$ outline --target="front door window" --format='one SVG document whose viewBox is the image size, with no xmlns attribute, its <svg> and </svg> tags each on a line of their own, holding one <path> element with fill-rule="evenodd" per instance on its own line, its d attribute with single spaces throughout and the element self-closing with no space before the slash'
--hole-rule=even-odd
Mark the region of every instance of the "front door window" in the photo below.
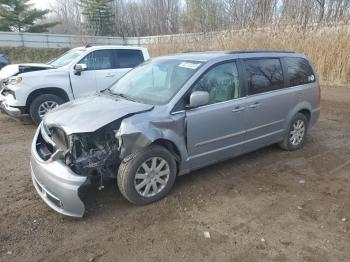
<svg viewBox="0 0 350 262">
<path fill-rule="evenodd" d="M 203 75 L 199 81 L 195 85 L 192 91 L 207 91 L 209 94 L 209 104 L 213 104 L 230 100 L 240 97 L 240 85 L 238 76 L 238 72 L 236 64 L 237 63 L 232 62 L 228 63 L 222 64 L 216 66 Z"/>
</svg>

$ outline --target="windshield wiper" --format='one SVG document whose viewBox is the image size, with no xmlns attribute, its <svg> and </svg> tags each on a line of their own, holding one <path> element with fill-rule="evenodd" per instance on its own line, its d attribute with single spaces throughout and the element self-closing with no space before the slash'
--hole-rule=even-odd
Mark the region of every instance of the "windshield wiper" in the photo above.
<svg viewBox="0 0 350 262">
<path fill-rule="evenodd" d="M 111 88 L 106 88 L 102 90 L 101 89 L 100 93 L 103 93 L 107 91 L 110 93 L 112 93 L 110 89 Z"/>
<path fill-rule="evenodd" d="M 112 95 L 115 95 L 130 101 L 137 102 L 136 100 L 122 93 L 115 93 L 111 92 L 108 88 L 107 90 L 109 90 Z"/>
</svg>

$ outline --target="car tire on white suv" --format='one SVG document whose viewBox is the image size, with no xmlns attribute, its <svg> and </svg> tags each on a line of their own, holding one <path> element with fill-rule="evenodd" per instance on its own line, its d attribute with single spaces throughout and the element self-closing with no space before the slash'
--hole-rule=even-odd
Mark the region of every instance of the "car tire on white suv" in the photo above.
<svg viewBox="0 0 350 262">
<path fill-rule="evenodd" d="M 56 95 L 50 94 L 43 94 L 38 96 L 31 102 L 29 111 L 31 117 L 34 122 L 34 123 L 38 125 L 41 121 L 43 116 L 48 112 L 59 105 L 63 104 L 64 100 L 60 97 Z"/>
</svg>

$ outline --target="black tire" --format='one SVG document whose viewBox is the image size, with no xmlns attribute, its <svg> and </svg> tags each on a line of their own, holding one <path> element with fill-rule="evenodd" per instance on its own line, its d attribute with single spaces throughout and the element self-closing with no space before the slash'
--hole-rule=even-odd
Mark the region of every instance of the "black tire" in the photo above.
<svg viewBox="0 0 350 262">
<path fill-rule="evenodd" d="M 152 145 L 135 154 L 135 155 L 132 159 L 126 162 L 122 162 L 119 167 L 117 178 L 117 183 L 120 191 L 125 198 L 132 203 L 139 205 L 145 205 L 159 200 L 165 197 L 169 192 L 173 186 L 175 181 L 177 172 L 177 168 L 175 160 L 172 154 L 168 150 L 163 147 L 159 145 Z M 170 174 L 167 182 L 163 189 L 157 194 L 153 196 L 149 197 L 145 197 L 139 194 L 136 189 L 134 184 L 135 178 L 136 173 L 143 163 L 154 157 L 159 157 L 163 159 L 167 162 L 170 170 Z"/>
<path fill-rule="evenodd" d="M 292 151 L 297 150 L 303 147 L 307 134 L 308 128 L 308 124 L 309 126 L 308 120 L 305 115 L 301 113 L 297 113 L 292 119 L 289 125 L 283 141 L 279 143 L 280 148 L 285 149 L 283 150 Z M 304 134 L 301 141 L 299 143 L 295 144 L 292 143 L 291 138 L 291 133 L 293 129 L 294 124 L 298 122 L 298 121 L 302 121 L 304 123 L 305 129 Z"/>
<path fill-rule="evenodd" d="M 60 97 L 56 95 L 50 94 L 45 94 L 37 96 L 32 102 L 31 102 L 29 110 L 30 115 L 35 124 L 37 124 L 38 125 L 41 121 L 42 120 L 39 113 L 39 108 L 43 103 L 47 102 L 52 101 L 60 105 L 64 103 L 64 100 Z"/>
</svg>

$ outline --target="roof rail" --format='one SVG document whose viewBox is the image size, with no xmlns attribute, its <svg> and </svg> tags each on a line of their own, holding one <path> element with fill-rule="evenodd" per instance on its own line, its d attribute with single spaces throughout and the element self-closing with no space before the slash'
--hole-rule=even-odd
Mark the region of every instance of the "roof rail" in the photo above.
<svg viewBox="0 0 350 262">
<path fill-rule="evenodd" d="M 225 53 L 230 54 L 235 54 L 252 53 L 296 53 L 293 51 L 281 51 L 265 50 L 248 50 L 244 51 L 229 51 Z"/>
<path fill-rule="evenodd" d="M 185 51 L 180 52 L 183 53 L 197 53 L 208 52 L 208 51 L 194 50 L 187 50 Z"/>
</svg>

